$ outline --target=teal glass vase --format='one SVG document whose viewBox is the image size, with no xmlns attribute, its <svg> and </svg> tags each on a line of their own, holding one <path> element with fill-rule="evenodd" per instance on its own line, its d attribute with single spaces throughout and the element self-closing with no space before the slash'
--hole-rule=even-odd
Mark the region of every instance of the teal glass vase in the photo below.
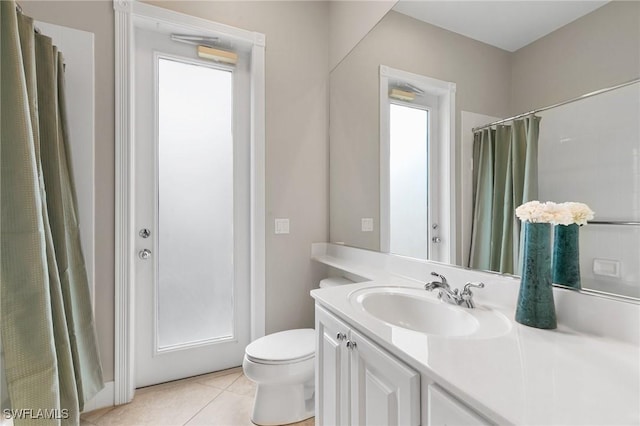
<svg viewBox="0 0 640 426">
<path fill-rule="evenodd" d="M 552 268 L 552 283 L 560 284 L 577 289 L 581 289 L 579 254 L 579 226 L 576 224 L 560 225 L 555 226 Z"/>
<path fill-rule="evenodd" d="M 551 225 L 547 223 L 536 223 L 524 222 L 524 235 L 523 270 L 517 305 L 515 318 L 517 322 L 528 326 L 543 329 L 555 329 L 557 325 L 551 277 Z"/>
</svg>

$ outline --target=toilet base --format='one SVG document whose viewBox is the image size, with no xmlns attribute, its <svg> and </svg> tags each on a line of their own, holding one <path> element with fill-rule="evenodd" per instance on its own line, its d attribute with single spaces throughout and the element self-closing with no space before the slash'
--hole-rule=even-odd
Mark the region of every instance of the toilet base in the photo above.
<svg viewBox="0 0 640 426">
<path fill-rule="evenodd" d="M 315 412 L 315 331 L 311 329 L 300 329 L 280 332 L 257 339 L 246 348 L 243 363 L 243 370 L 246 377 L 257 384 L 251 419 L 253 423 L 262 426 L 283 425 L 302 421 L 314 416 Z"/>
<path fill-rule="evenodd" d="M 288 385 L 268 385 L 258 384 L 256 391 L 251 421 L 257 425 L 264 426 L 268 426 L 281 425 L 303 421 L 315 415 L 314 404 L 314 382 L 313 380 L 304 384 Z"/>
</svg>

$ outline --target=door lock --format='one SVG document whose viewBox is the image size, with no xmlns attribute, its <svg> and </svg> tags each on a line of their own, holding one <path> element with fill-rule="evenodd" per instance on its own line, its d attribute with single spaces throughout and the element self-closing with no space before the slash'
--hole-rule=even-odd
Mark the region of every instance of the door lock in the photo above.
<svg viewBox="0 0 640 426">
<path fill-rule="evenodd" d="M 151 251 L 147 249 L 142 249 L 138 254 L 139 258 L 143 260 L 146 260 L 150 258 L 151 256 Z"/>
</svg>

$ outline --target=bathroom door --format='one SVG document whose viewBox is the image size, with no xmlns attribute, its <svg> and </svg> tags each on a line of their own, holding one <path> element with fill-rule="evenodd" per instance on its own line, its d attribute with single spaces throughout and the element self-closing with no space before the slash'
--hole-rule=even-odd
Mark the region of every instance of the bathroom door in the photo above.
<svg viewBox="0 0 640 426">
<path fill-rule="evenodd" d="M 241 54 L 235 67 L 197 58 L 195 45 L 172 41 L 169 32 L 157 27 L 151 30 L 137 28 L 135 35 L 135 188 L 134 192 L 136 265 L 135 272 L 135 366 L 136 388 L 242 365 L 244 348 L 250 339 L 249 286 L 249 184 L 250 166 L 248 113 L 250 105 L 248 55 Z"/>
</svg>

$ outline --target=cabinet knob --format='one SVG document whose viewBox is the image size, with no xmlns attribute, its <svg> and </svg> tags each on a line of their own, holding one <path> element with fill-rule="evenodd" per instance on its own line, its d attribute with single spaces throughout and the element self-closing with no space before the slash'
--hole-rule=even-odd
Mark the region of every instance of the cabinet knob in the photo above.
<svg viewBox="0 0 640 426">
<path fill-rule="evenodd" d="M 347 348 L 352 350 L 356 348 L 356 346 L 357 346 L 355 341 L 348 341 L 347 340 L 346 345 Z"/>
<path fill-rule="evenodd" d="M 336 336 L 336 337 L 338 341 L 342 341 L 346 339 L 346 334 L 339 332 L 338 332 Z"/>
</svg>

